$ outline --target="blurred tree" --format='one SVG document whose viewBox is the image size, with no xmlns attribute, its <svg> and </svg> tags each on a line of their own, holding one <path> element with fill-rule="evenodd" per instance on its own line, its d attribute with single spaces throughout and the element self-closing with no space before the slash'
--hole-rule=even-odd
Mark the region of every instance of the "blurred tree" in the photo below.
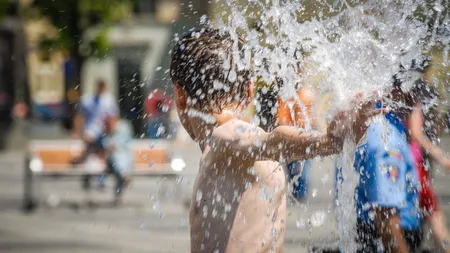
<svg viewBox="0 0 450 253">
<path fill-rule="evenodd" d="M 9 0 L 0 0 L 0 19 L 4 17 L 6 13 L 7 8 Z"/>
<path fill-rule="evenodd" d="M 83 58 L 80 53 L 79 47 L 81 42 L 84 30 L 90 26 L 102 23 L 113 23 L 130 17 L 136 0 L 34 0 L 33 7 L 38 8 L 43 15 L 48 17 L 58 29 L 58 39 L 60 46 L 68 50 L 73 61 L 77 72 L 77 79 L 80 78 L 79 73 Z M 101 44 L 103 50 L 106 48 L 103 36 Z"/>
</svg>

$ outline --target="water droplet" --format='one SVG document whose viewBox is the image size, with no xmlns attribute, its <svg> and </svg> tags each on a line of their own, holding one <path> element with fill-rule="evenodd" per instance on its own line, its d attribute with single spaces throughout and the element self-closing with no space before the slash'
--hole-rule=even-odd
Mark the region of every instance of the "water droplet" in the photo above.
<svg viewBox="0 0 450 253">
<path fill-rule="evenodd" d="M 300 229 L 303 229 L 305 226 L 305 221 L 302 219 L 298 219 L 296 222 L 296 227 Z"/>
<path fill-rule="evenodd" d="M 314 227 L 318 227 L 322 225 L 324 223 L 327 216 L 325 212 L 321 211 L 316 211 L 311 217 L 311 225 Z"/>
<path fill-rule="evenodd" d="M 196 196 L 197 207 L 199 205 L 200 205 L 202 197 L 203 196 L 202 191 L 198 190 Z"/>
<path fill-rule="evenodd" d="M 314 188 L 312 192 L 312 197 L 316 197 L 318 193 L 318 189 Z"/>
<path fill-rule="evenodd" d="M 225 204 L 224 211 L 226 212 L 230 212 L 231 210 L 231 205 L 229 204 Z"/>
<path fill-rule="evenodd" d="M 445 240 L 443 241 L 442 242 L 442 246 L 444 249 L 448 249 L 450 245 L 449 241 Z"/>
<path fill-rule="evenodd" d="M 240 134 L 246 133 L 245 132 L 247 128 L 245 126 L 241 125 L 237 127 L 236 128 L 236 132 Z"/>
</svg>

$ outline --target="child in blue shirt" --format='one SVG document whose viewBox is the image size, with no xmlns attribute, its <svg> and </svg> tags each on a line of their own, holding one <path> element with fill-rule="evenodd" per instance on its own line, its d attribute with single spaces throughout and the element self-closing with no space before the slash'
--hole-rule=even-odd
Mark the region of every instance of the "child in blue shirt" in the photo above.
<svg viewBox="0 0 450 253">
<path fill-rule="evenodd" d="M 406 137 L 406 132 L 399 127 L 400 120 L 391 112 L 379 122 L 372 123 L 357 148 L 355 155 L 354 168 L 360 173 L 360 180 L 355 192 L 355 198 L 358 223 L 357 228 L 359 247 L 360 252 L 377 252 L 376 238 L 381 237 L 384 248 L 391 252 L 405 252 L 396 250 L 406 249 L 407 252 L 414 252 L 416 248 L 420 246 L 420 232 L 421 222 L 418 201 L 417 177 L 413 158 Z"/>
</svg>

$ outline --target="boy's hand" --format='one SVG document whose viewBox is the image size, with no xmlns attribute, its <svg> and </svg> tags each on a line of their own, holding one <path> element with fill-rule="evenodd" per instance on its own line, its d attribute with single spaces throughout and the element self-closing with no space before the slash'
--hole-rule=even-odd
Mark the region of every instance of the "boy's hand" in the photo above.
<svg viewBox="0 0 450 253">
<path fill-rule="evenodd" d="M 349 109 L 345 110 L 338 111 L 330 123 L 327 130 L 328 135 L 338 144 L 343 143 L 345 137 L 352 133 L 353 133 L 357 143 L 368 128 L 367 120 L 372 117 L 388 111 L 385 109 L 375 109 L 376 103 L 377 105 L 377 100 L 375 99 L 364 98 L 362 93 L 356 95 L 355 99 L 350 103 Z"/>
</svg>

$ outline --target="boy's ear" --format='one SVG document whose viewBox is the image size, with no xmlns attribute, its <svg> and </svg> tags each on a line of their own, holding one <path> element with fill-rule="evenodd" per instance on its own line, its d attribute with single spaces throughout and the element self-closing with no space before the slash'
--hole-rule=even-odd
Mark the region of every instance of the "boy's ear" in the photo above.
<svg viewBox="0 0 450 253">
<path fill-rule="evenodd" d="M 247 100 L 250 102 L 254 96 L 255 85 L 254 82 L 250 81 L 248 85 L 249 85 L 249 91 Z"/>
<path fill-rule="evenodd" d="M 180 109 L 185 109 L 187 106 L 187 97 L 185 92 L 179 85 L 175 83 L 173 86 L 174 93 L 176 100 L 176 106 Z"/>
</svg>

